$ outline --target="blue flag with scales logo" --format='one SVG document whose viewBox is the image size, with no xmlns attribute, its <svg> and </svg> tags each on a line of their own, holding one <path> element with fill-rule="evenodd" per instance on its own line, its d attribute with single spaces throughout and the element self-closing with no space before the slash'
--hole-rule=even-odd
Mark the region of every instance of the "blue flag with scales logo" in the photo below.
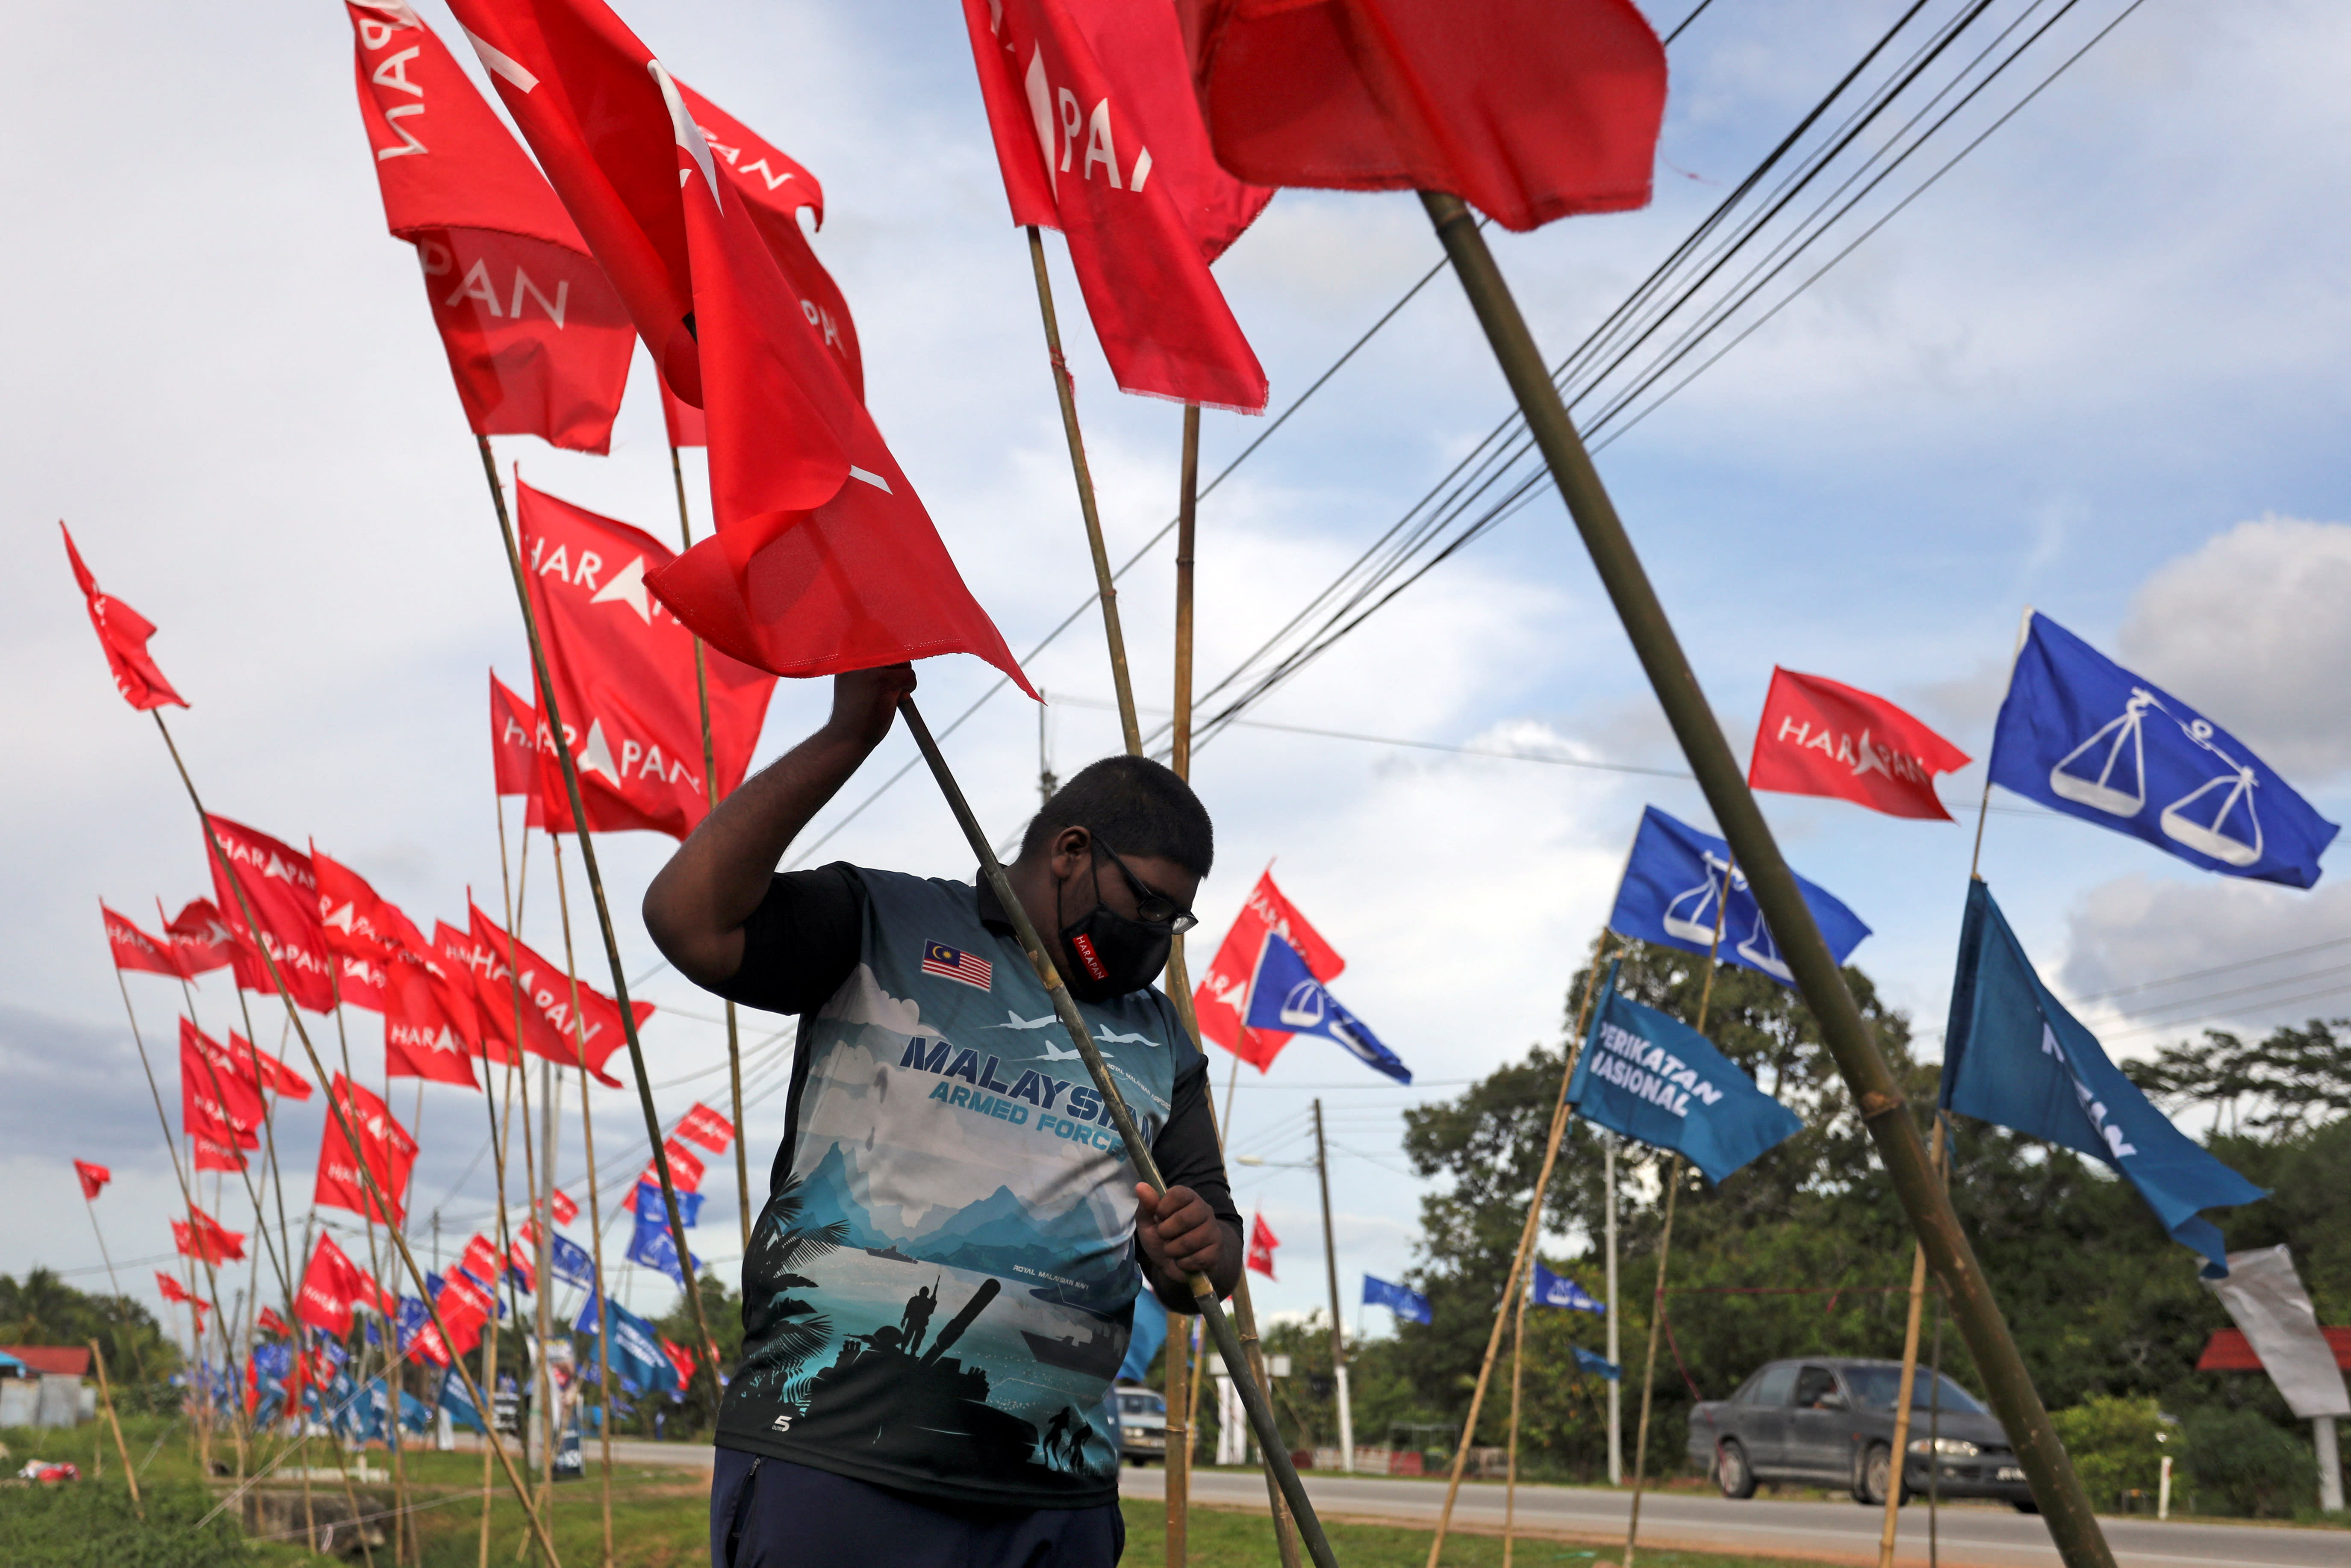
<svg viewBox="0 0 2351 1568">
<path fill-rule="evenodd" d="M 1552 1271 L 1537 1259 L 1533 1264 L 1531 1299 L 1533 1305 L 1562 1308 L 1605 1315 L 1605 1304 L 1592 1297 L 1574 1279 Z"/>
<path fill-rule="evenodd" d="M 1732 862 L 1727 841 L 1689 826 L 1654 807 L 1646 807 L 1639 826 L 1608 926 L 1619 935 L 1703 955 L 1714 949 L 1719 917 L 1720 924 L 1719 960 L 1767 975 L 1784 986 L 1793 981 L 1743 874 Z M 1798 886 L 1834 956 L 1841 965 L 1871 931 L 1849 908 L 1824 890 L 1799 876 Z"/>
<path fill-rule="evenodd" d="M 1403 1083 L 1411 1082 L 1410 1070 L 1315 979 L 1295 947 L 1278 933 L 1268 933 L 1250 987 L 1247 1024 L 1249 1028 L 1321 1036 L 1338 1043 L 1366 1064 Z"/>
<path fill-rule="evenodd" d="M 1970 883 L 1946 1038 L 1939 1101 L 1944 1107 L 2078 1151 L 2104 1163 L 2132 1183 L 2172 1238 L 2209 1259 L 2208 1278 L 2226 1275 L 2226 1250 L 2220 1230 L 2199 1211 L 2252 1202 L 2267 1195 L 2176 1128 L 2108 1059 L 2095 1036 L 2069 1014 L 2042 983 L 1981 879 Z"/>
<path fill-rule="evenodd" d="M 1401 1319 L 1406 1319 L 1426 1325 L 1432 1322 L 1433 1317 L 1430 1302 L 1426 1297 L 1402 1285 L 1367 1275 L 1364 1276 L 1363 1301 L 1364 1305 L 1386 1307 Z"/>
<path fill-rule="evenodd" d="M 2061 812 L 2134 836 L 2207 871 L 2309 888 L 2320 878 L 2319 858 L 2339 831 L 2238 740 L 2183 702 L 2120 666 L 2048 618 L 2033 612 L 1998 718 L 1989 768 L 1991 781 Z"/>
</svg>

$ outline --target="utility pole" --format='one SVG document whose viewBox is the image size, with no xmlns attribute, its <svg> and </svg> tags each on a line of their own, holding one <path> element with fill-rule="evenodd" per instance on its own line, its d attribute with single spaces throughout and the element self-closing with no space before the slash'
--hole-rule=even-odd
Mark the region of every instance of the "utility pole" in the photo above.
<svg viewBox="0 0 2351 1568">
<path fill-rule="evenodd" d="M 1050 709 L 1045 699 L 1047 694 L 1040 687 L 1038 706 L 1040 780 L 1040 806 L 1049 802 L 1058 787 L 1058 780 L 1050 768 L 1050 753 L 1049 723 Z"/>
<path fill-rule="evenodd" d="M 1622 1366 L 1618 1310 L 1618 1233 L 1616 1187 L 1616 1140 L 1613 1135 L 1604 1138 L 1604 1218 L 1607 1354 L 1611 1364 Z M 1610 1485 L 1620 1485 L 1624 1477 L 1621 1436 L 1621 1378 L 1607 1379 L 1607 1457 Z"/>
<path fill-rule="evenodd" d="M 1325 1140 L 1321 1103 L 1318 1096 L 1312 1103 L 1316 1153 L 1331 1310 L 1331 1328 L 1343 1472 L 1353 1473 L 1355 1468 L 1347 1359 L 1342 1329 L 1341 1304 L 1335 1254 Z"/>
</svg>

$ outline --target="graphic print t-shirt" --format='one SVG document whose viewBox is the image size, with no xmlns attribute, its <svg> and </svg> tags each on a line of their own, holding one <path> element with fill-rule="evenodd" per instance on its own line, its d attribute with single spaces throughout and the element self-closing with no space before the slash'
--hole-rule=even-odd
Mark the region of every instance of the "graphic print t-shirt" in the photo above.
<svg viewBox="0 0 2351 1568">
<path fill-rule="evenodd" d="M 1015 938 L 984 923 L 975 885 L 862 869 L 851 873 L 864 897 L 859 962 L 828 1002 L 802 1019 L 786 1135 L 744 1267 L 746 1346 L 723 1406 L 717 1442 L 948 1502 L 1070 1508 L 1114 1500 L 1119 1456 L 1104 1397 L 1125 1353 L 1142 1273 L 1134 1259 L 1137 1179 L 1082 1063 Z M 1166 1124 L 1179 1074 L 1204 1067 L 1168 1002 L 1156 989 L 1081 1008 L 1113 1078 L 1148 1141 Z"/>
</svg>

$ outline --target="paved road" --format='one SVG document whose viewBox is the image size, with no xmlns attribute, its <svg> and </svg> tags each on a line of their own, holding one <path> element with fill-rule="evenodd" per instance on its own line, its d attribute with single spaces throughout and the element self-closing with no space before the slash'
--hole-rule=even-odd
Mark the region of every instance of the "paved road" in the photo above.
<svg viewBox="0 0 2351 1568">
<path fill-rule="evenodd" d="M 1648 1496 L 1643 1502 L 1643 1542 L 1662 1547 L 1754 1552 L 1875 1563 L 1882 1513 L 1846 1502 L 1783 1501 L 1760 1498 L 1742 1502 L 1677 1493 Z M 2351 1562 L 2351 1532 L 2112 1519 L 2104 1522 L 2120 1568 L 2342 1568 Z M 1945 1507 L 1940 1515 L 1940 1561 L 1953 1568 L 2054 1568 L 2060 1562 L 2042 1521 L 1999 1506 Z M 1432 1525 L 1444 1501 L 1442 1482 L 1310 1473 L 1305 1479 L 1319 1511 L 1336 1518 Z M 1603 1490 L 1521 1485 L 1518 1490 L 1517 1520 L 1528 1531 L 1596 1543 L 1623 1539 L 1630 1496 Z M 1265 1509 L 1264 1481 L 1255 1473 L 1200 1472 L 1193 1478 L 1196 1501 Z M 1464 1487 L 1454 1517 L 1461 1523 L 1499 1531 L 1505 1511 L 1503 1488 L 1489 1484 Z M 1903 1511 L 1896 1561 L 1924 1564 L 1927 1557 L 1927 1510 L 1916 1503 Z M 1164 1471 L 1129 1468 L 1123 1472 L 1125 1496 L 1163 1497 Z"/>
</svg>

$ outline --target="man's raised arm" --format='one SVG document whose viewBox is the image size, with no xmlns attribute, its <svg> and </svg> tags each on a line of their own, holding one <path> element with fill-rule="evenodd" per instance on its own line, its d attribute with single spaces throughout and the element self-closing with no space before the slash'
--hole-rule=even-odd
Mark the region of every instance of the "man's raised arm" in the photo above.
<svg viewBox="0 0 2351 1568">
<path fill-rule="evenodd" d="M 648 932 L 664 956 L 686 977 L 707 988 L 734 977 L 743 962 L 745 923 L 766 897 L 776 867 L 791 842 L 889 733 L 899 699 L 915 690 L 916 677 L 911 664 L 902 664 L 836 676 L 831 716 L 821 728 L 723 800 L 679 848 L 648 887 L 641 908 Z"/>
</svg>

